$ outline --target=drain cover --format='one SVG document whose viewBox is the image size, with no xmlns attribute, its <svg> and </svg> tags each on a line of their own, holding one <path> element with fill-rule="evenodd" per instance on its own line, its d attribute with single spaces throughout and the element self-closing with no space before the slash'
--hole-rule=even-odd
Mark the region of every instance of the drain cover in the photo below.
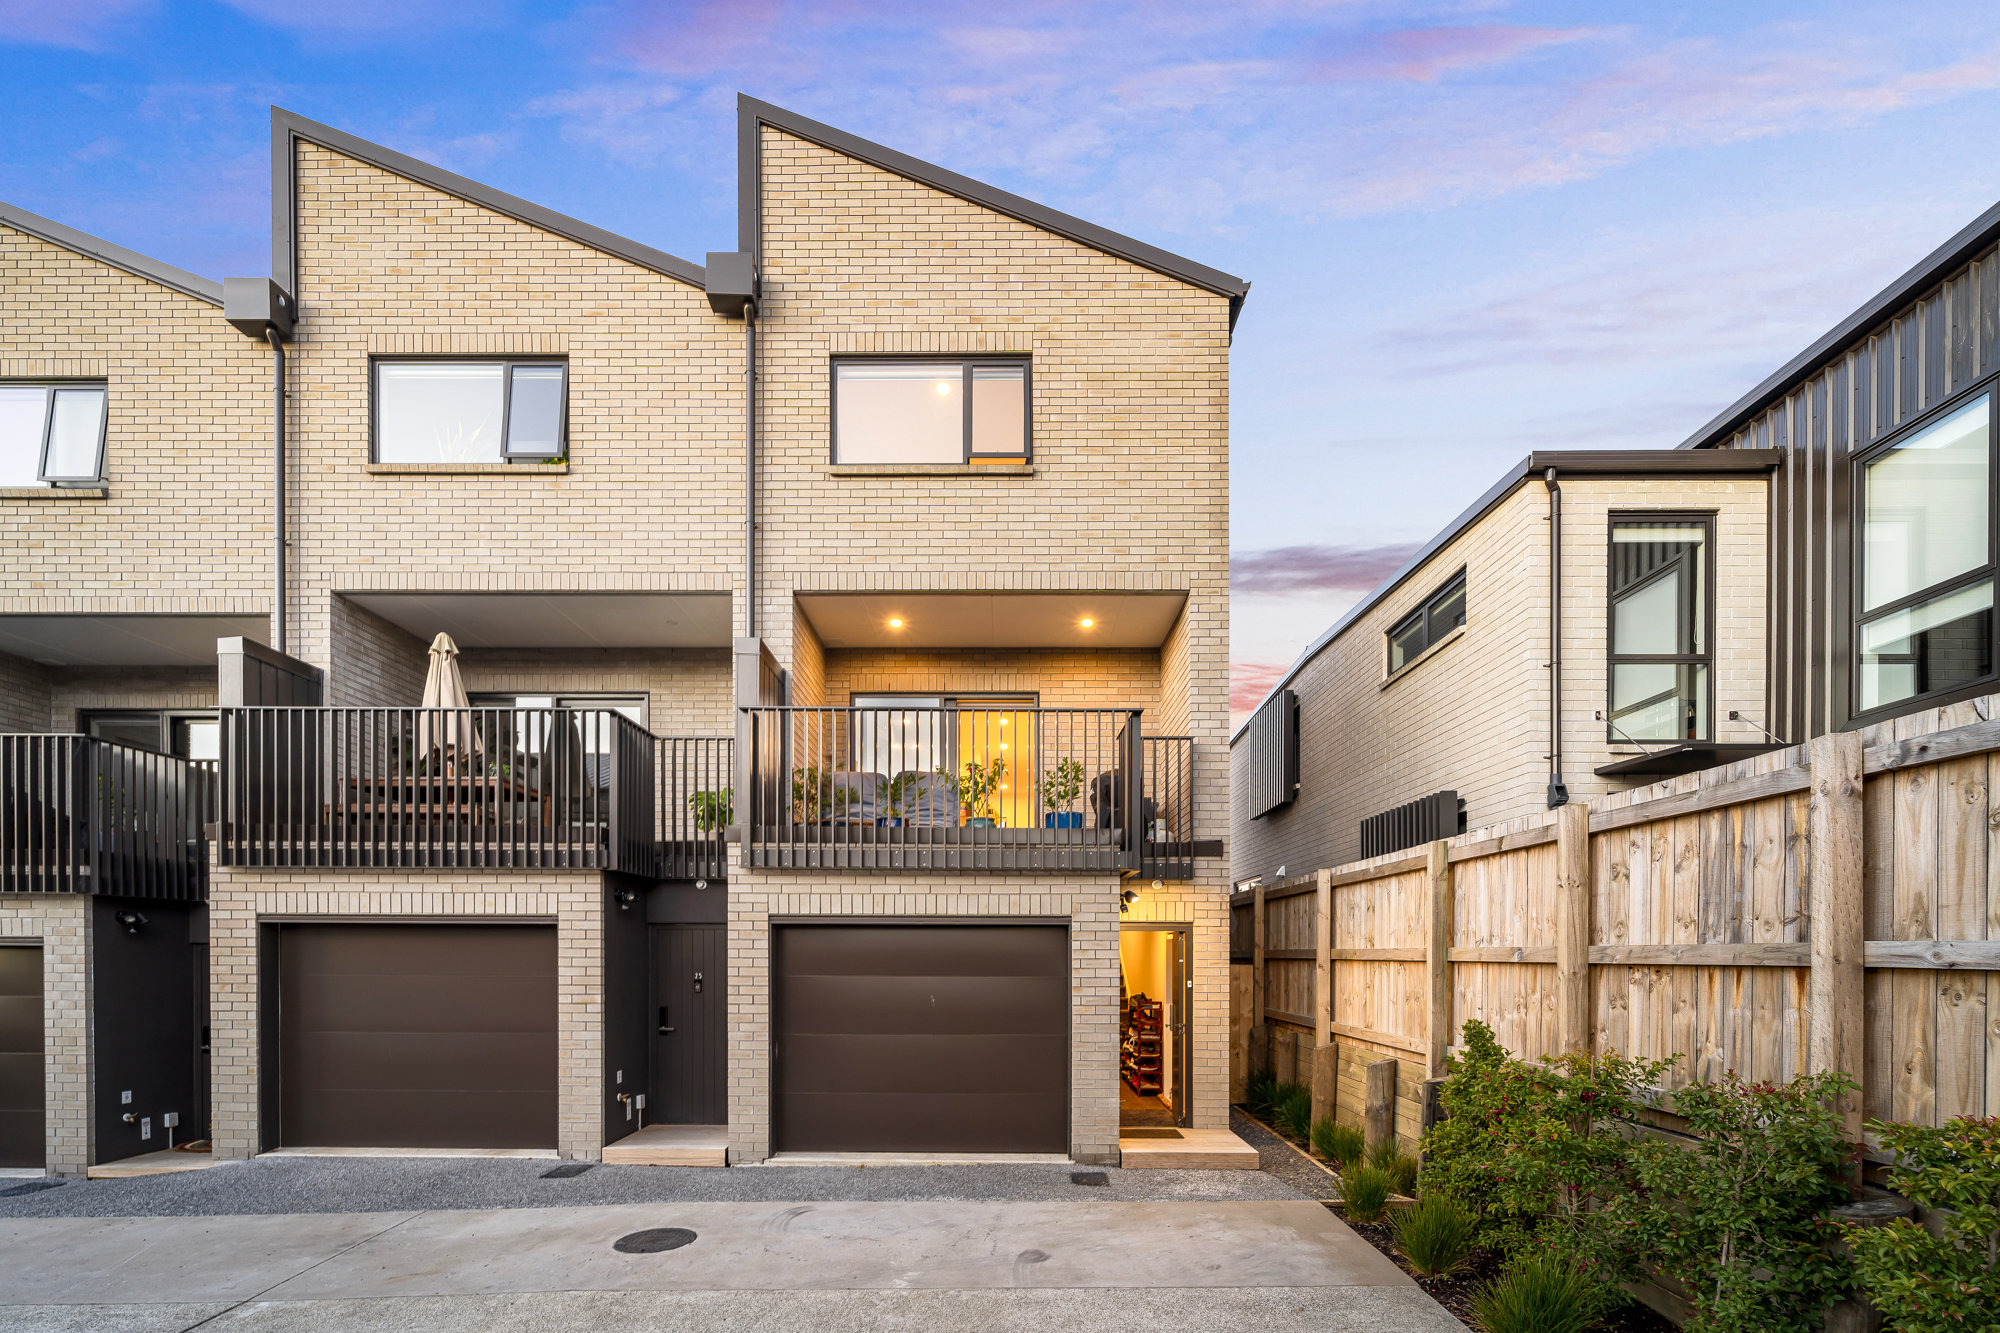
<svg viewBox="0 0 2000 1333">
<path fill-rule="evenodd" d="M 1104 1172 L 1073 1172 L 1070 1176 L 1072 1184 L 1082 1186 L 1109 1186 L 1108 1174 Z"/>
<path fill-rule="evenodd" d="M 59 1179 L 42 1179 L 0 1190 L 0 1198 L 14 1197 L 59 1187 L 65 1183 Z"/>
<path fill-rule="evenodd" d="M 620 1253 L 637 1254 L 659 1253 L 686 1246 L 698 1238 L 694 1231 L 683 1228 L 660 1228 L 640 1231 L 626 1235 L 615 1242 L 614 1249 Z"/>
<path fill-rule="evenodd" d="M 1183 1136 L 1179 1130 L 1167 1128 L 1125 1128 L 1120 1130 L 1120 1137 L 1127 1139 L 1182 1139 Z"/>
<path fill-rule="evenodd" d="M 597 1164 L 585 1162 L 571 1162 L 556 1166 L 540 1174 L 542 1179 L 563 1179 L 576 1177 L 592 1169 Z"/>
</svg>

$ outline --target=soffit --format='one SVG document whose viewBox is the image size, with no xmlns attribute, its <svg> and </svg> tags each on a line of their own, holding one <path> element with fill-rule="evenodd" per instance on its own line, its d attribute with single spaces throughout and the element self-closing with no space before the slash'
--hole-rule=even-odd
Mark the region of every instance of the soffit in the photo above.
<svg viewBox="0 0 2000 1333">
<path fill-rule="evenodd" d="M 266 615 L 0 615 L 0 651 L 48 666 L 216 666 L 218 638 L 244 637 L 262 641 L 271 629 Z"/>
<path fill-rule="evenodd" d="M 796 601 L 827 649 L 874 648 L 948 649 L 983 648 L 1153 649 L 1163 645 L 1186 603 L 1186 592 L 914 593 L 798 593 Z M 891 618 L 904 621 L 901 629 L 890 627 Z M 1080 622 L 1087 617 L 1094 625 L 1086 630 Z"/>
<path fill-rule="evenodd" d="M 729 594 L 667 593 L 359 592 L 343 594 L 348 600 L 391 622 L 427 644 L 439 632 L 449 633 L 460 648 L 655 648 L 728 647 L 732 641 L 731 600 Z"/>
</svg>

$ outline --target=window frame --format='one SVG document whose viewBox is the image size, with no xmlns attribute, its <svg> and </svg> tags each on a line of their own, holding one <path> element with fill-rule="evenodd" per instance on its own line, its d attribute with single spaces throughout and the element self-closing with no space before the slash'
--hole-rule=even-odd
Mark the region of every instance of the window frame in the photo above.
<svg viewBox="0 0 2000 1333">
<path fill-rule="evenodd" d="M 51 487 L 92 487 L 105 485 L 110 410 L 108 378 L 63 378 L 31 377 L 0 379 L 0 388 L 41 388 L 44 392 L 41 438 L 37 447 L 36 480 Z M 63 390 L 93 390 L 103 394 L 104 409 L 100 415 L 98 436 L 96 442 L 96 474 L 91 477 L 50 477 L 48 468 L 55 416 L 53 395 Z"/>
<path fill-rule="evenodd" d="M 189 708 L 104 707 L 79 709 L 75 716 L 75 733 L 92 738 L 92 724 L 99 721 L 130 719 L 151 719 L 157 722 L 164 749 L 146 751 L 183 758 L 174 747 L 177 725 L 190 722 L 208 722 L 220 724 L 220 712 L 216 709 Z"/>
<path fill-rule="evenodd" d="M 1717 536 L 1719 510 L 1614 510 L 1607 513 L 1606 540 L 1605 703 L 1606 741 L 1612 745 L 1629 745 L 1644 750 L 1647 746 L 1713 743 L 1716 733 L 1717 664 L 1716 638 Z M 1617 606 L 1612 584 L 1617 528 L 1622 524 L 1697 523 L 1704 525 L 1703 608 L 1702 641 L 1707 651 L 1699 654 L 1621 654 L 1616 652 L 1615 621 Z M 1621 736 L 1615 729 L 1615 668 L 1620 665 L 1647 665 L 1651 664 L 1698 665 L 1706 667 L 1706 735 L 1693 738 L 1679 737 L 1669 741 Z"/>
<path fill-rule="evenodd" d="M 1019 461 L 1022 465 L 1034 463 L 1034 401 L 1032 356 L 1028 354 L 843 354 L 830 354 L 827 366 L 829 466 L 843 466 L 839 450 L 839 367 L 843 364 L 958 364 L 961 372 L 961 425 L 962 445 L 960 466 L 971 466 L 983 459 L 990 465 Z M 973 371 L 975 366 L 1020 366 L 1023 386 L 1023 438 L 1020 453 L 973 453 Z M 850 463 L 846 466 L 922 467 L 951 465 Z"/>
<path fill-rule="evenodd" d="M 1454 574 L 1432 590 L 1415 608 L 1391 624 L 1384 633 L 1385 681 L 1414 665 L 1460 626 L 1452 626 L 1440 633 L 1434 632 L 1429 622 L 1432 607 L 1456 588 L 1465 590 L 1465 623 L 1469 623 L 1469 591 L 1468 566 L 1461 566 Z M 1393 659 L 1396 637 L 1414 621 L 1421 621 L 1424 628 L 1423 646 L 1398 666 Z"/>
<path fill-rule="evenodd" d="M 1848 730 L 1915 711 L 1989 693 L 2000 678 L 2000 375 L 1989 375 L 1850 457 L 1848 496 L 1851 567 L 1848 646 Z M 1957 574 L 1869 611 L 1864 611 L 1867 549 L 1866 532 L 1867 468 L 1933 425 L 1973 404 L 1982 394 L 1987 400 L 1988 459 L 1987 560 L 1978 568 Z M 1996 584 L 1989 652 L 1994 668 L 1974 681 L 1931 690 L 1862 711 L 1862 632 L 1864 625 L 1990 579 Z"/>
<path fill-rule="evenodd" d="M 391 354 L 370 354 L 368 368 L 369 416 L 369 463 L 384 464 L 380 451 L 380 397 L 379 366 L 443 362 L 467 365 L 499 365 L 502 369 L 502 416 L 500 426 L 500 458 L 498 464 L 471 464 L 475 466 L 510 466 L 516 463 L 544 463 L 568 459 L 571 443 L 568 433 L 569 390 L 571 386 L 568 355 L 523 356 Z M 559 367 L 562 372 L 562 388 L 558 419 L 558 439 L 555 451 L 547 454 L 511 453 L 508 448 L 511 422 L 512 375 L 515 367 Z M 419 464 L 388 464 L 392 466 L 423 466 Z"/>
</svg>

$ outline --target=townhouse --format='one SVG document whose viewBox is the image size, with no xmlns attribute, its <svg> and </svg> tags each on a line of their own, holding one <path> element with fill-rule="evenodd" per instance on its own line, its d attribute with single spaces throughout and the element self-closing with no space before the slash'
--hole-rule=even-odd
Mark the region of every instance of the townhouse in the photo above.
<svg viewBox="0 0 2000 1333">
<path fill-rule="evenodd" d="M 273 110 L 273 277 L 216 286 L 19 213 L 0 214 L 10 316 L 0 349 L 0 399 L 41 394 L 34 463 L 0 494 L 11 528 L 0 644 L 0 786 L 7 1013 L 0 1096 L 10 1166 L 71 1172 L 160 1146 L 135 1126 L 171 1113 L 225 1159 L 265 1152 L 405 1148 L 695 1164 L 888 1151 L 1119 1160 L 1121 1124 L 1226 1130 L 1227 348 L 1246 282 L 746 97 L 741 104 L 737 246 L 696 265 L 283 111 Z M 186 1085 L 128 1088 L 113 1051 L 138 1009 L 183 1015 L 147 1047 L 177 1053 Z M 96 390 L 99 470 L 69 466 L 76 392 Z M 420 709 L 434 649 L 463 676 L 469 709 Z M 183 971 L 146 980 L 114 950 L 172 937 Z M 86 799 L 71 773 L 109 774 L 122 806 Z M 144 834 L 143 867 L 99 854 Z"/>
</svg>

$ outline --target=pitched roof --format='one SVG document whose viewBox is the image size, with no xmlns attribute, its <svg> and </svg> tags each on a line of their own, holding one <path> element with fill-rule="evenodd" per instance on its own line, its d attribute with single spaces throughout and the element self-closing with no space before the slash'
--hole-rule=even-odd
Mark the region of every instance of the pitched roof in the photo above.
<svg viewBox="0 0 2000 1333">
<path fill-rule="evenodd" d="M 0 223 L 71 251 L 217 306 L 223 304 L 223 289 L 220 283 L 194 274 L 0 201 Z"/>
<path fill-rule="evenodd" d="M 1161 249 L 751 97 L 739 93 L 739 247 L 747 252 L 759 252 L 756 126 L 764 124 L 1121 259 L 1228 298 L 1232 329 L 1251 284 L 1245 280 Z"/>
<path fill-rule="evenodd" d="M 296 291 L 295 142 L 304 140 L 602 252 L 699 288 L 706 286 L 705 268 L 693 263 L 325 125 L 273 106 L 271 111 L 273 187 L 273 278 L 288 291 Z"/>
</svg>

